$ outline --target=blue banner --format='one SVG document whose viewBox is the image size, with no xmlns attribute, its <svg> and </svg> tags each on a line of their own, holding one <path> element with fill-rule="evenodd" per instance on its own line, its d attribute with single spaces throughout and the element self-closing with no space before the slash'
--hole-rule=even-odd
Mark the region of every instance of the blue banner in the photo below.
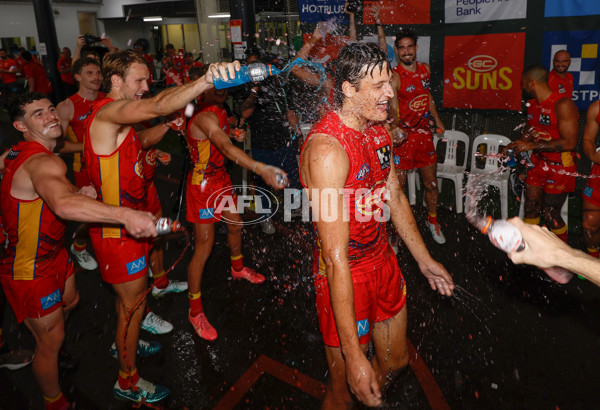
<svg viewBox="0 0 600 410">
<path fill-rule="evenodd" d="M 317 23 L 321 21 L 327 21 L 335 18 L 337 20 L 342 24 L 349 24 L 348 17 L 344 12 L 345 0 L 298 0 L 300 21 L 304 23 Z"/>
<path fill-rule="evenodd" d="M 545 5 L 545 17 L 560 17 L 575 16 L 598 15 L 600 14 L 600 1 L 596 0 L 546 0 Z"/>
<path fill-rule="evenodd" d="M 544 66 L 551 70 L 553 66 L 552 61 L 555 52 L 560 50 L 565 49 L 571 54 L 571 64 L 568 70 L 574 77 L 574 89 L 572 98 L 580 110 L 587 110 L 590 104 L 600 97 L 598 78 L 600 74 L 600 63 L 598 50 L 600 43 L 600 30 L 593 30 L 595 31 L 544 32 L 544 40 L 542 61 Z"/>
</svg>

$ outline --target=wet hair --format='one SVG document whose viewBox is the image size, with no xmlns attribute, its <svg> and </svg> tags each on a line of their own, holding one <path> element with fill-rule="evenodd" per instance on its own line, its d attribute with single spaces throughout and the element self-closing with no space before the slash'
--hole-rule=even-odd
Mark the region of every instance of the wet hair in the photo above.
<svg viewBox="0 0 600 410">
<path fill-rule="evenodd" d="M 536 82 L 541 83 L 548 83 L 548 70 L 544 66 L 540 65 L 530 65 L 523 71 L 522 76 L 523 79 L 530 79 Z"/>
<path fill-rule="evenodd" d="M 31 53 L 28 51 L 22 51 L 20 54 L 22 59 L 28 62 L 31 62 L 33 58 Z"/>
<path fill-rule="evenodd" d="M 199 78 L 205 75 L 208 70 L 209 66 L 210 65 L 205 65 L 201 67 L 192 67 L 189 71 L 189 76 L 191 80 L 193 76 L 194 77 Z"/>
<path fill-rule="evenodd" d="M 132 64 L 136 63 L 148 66 L 146 60 L 132 50 L 120 50 L 118 51 L 109 53 L 104 56 L 102 63 L 103 86 L 107 93 L 111 91 L 112 87 L 111 77 L 116 74 L 125 80 L 128 71 Z"/>
<path fill-rule="evenodd" d="M 395 37 L 394 44 L 397 49 L 398 46 L 400 41 L 405 38 L 409 38 L 413 40 L 416 47 L 418 38 L 414 30 L 408 28 L 404 28 L 395 34 Z"/>
<path fill-rule="evenodd" d="M 91 65 L 95 65 L 100 68 L 101 67 L 99 62 L 95 59 L 90 57 L 86 57 L 76 60 L 72 67 L 72 72 L 74 75 L 76 74 L 80 75 L 82 70 L 84 66 Z"/>
<path fill-rule="evenodd" d="M 11 100 L 9 104 L 9 114 L 11 121 L 15 121 L 23 119 L 25 112 L 25 106 L 34 102 L 42 99 L 49 100 L 48 96 L 44 94 L 37 92 L 28 92 L 26 93 L 19 93 L 14 96 Z"/>
<path fill-rule="evenodd" d="M 346 81 L 350 82 L 358 91 L 362 79 L 368 75 L 373 75 L 373 71 L 377 68 L 382 71 L 391 71 L 391 67 L 386 54 L 374 43 L 368 43 L 358 42 L 344 46 L 337 57 L 334 77 L 335 81 L 334 90 L 334 105 L 338 108 L 342 107 L 345 96 L 342 89 L 342 85 Z"/>
</svg>

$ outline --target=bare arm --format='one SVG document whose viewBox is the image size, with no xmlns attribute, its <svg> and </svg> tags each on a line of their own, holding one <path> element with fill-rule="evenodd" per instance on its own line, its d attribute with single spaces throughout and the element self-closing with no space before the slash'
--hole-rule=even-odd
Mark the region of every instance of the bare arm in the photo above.
<svg viewBox="0 0 600 410">
<path fill-rule="evenodd" d="M 341 350 L 344 355 L 348 382 L 351 390 L 362 402 L 370 406 L 378 406 L 381 402 L 381 394 L 374 371 L 362 350 L 359 342 L 354 305 L 353 283 L 348 260 L 349 224 L 343 217 L 349 210 L 345 208 L 343 191 L 349 170 L 349 161 L 346 153 L 340 143 L 329 135 L 317 134 L 312 136 L 306 146 L 301 159 L 301 169 L 311 203 L 321 246 L 321 255 L 326 267 L 327 280 L 329 285 L 332 308 L 339 337 Z M 325 217 L 332 214 L 333 218 Z"/>
<path fill-rule="evenodd" d="M 445 127 L 437 111 L 436 105 L 432 95 L 430 91 L 429 93 L 429 110 L 435 120 L 436 126 L 437 127 L 442 135 L 445 130 Z M 426 68 L 430 76 L 431 76 L 431 72 L 429 64 L 423 63 Z"/>
<path fill-rule="evenodd" d="M 291 69 L 292 73 L 301 80 L 312 86 L 321 86 L 321 74 L 301 65 L 294 65 Z M 318 24 L 311 36 L 304 44 L 302 48 L 298 51 L 297 57 L 307 62 L 310 53 L 315 44 L 317 44 L 322 37 L 321 35 L 321 31 Z"/>
<path fill-rule="evenodd" d="M 40 196 L 55 214 L 60 218 L 84 222 L 95 222 L 123 224 L 129 233 L 135 237 L 144 237 L 157 236 L 154 224 L 154 218 L 150 213 L 137 211 L 124 207 L 118 207 L 106 205 L 85 195 L 77 194 L 78 189 L 67 181 L 65 175 L 66 167 L 63 161 L 53 155 L 42 154 L 33 157 L 24 163 L 24 168 L 20 180 L 26 182 L 28 178 L 35 193 Z"/>
<path fill-rule="evenodd" d="M 600 101 L 596 101 L 587 109 L 586 120 L 586 124 L 584 129 L 582 147 L 585 154 L 591 160 L 596 163 L 600 163 L 600 154 L 596 150 L 596 137 L 600 128 L 597 120 L 600 109 Z"/>
<path fill-rule="evenodd" d="M 85 39 L 83 34 L 80 34 L 77 38 L 77 45 L 72 57 L 72 64 L 74 64 L 77 60 L 81 58 L 81 51 L 82 47 L 86 44 Z"/>
<path fill-rule="evenodd" d="M 223 131 L 220 125 L 218 117 L 212 112 L 202 112 L 195 117 L 189 129 L 190 134 L 194 139 L 199 140 L 210 139 L 210 142 L 217 147 L 222 154 L 229 159 L 242 167 L 252 171 L 261 176 L 266 183 L 277 189 L 282 189 L 285 187 L 277 182 L 277 173 L 285 174 L 283 171 L 275 167 L 256 161 L 250 157 L 242 150 L 232 144 L 230 136 Z"/>
<path fill-rule="evenodd" d="M 35 79 L 32 77 L 28 77 L 27 80 L 28 88 L 29 92 L 33 92 L 34 91 L 35 83 Z"/>
<path fill-rule="evenodd" d="M 431 257 L 419 232 L 409 203 L 405 195 L 400 186 L 396 173 L 392 169 L 387 181 L 387 187 L 390 193 L 390 197 L 386 204 L 389 206 L 392 221 L 398 233 L 419 265 L 420 270 L 427 279 L 432 289 L 444 295 L 451 296 L 454 288 L 454 283 L 451 277 L 445 268 Z"/>
<path fill-rule="evenodd" d="M 144 148 L 148 148 L 153 146 L 157 144 L 164 136 L 170 127 L 167 123 L 163 122 L 155 126 L 141 131 L 137 133 L 138 136 L 141 143 Z"/>
<path fill-rule="evenodd" d="M 373 16 L 375 20 L 377 28 L 378 40 L 378 44 L 381 50 L 387 54 L 387 42 L 385 37 L 385 33 L 380 18 L 380 6 L 377 2 L 373 7 Z"/>
<path fill-rule="evenodd" d="M 357 33 L 355 21 L 355 13 L 351 12 L 346 12 L 349 16 L 349 37 L 350 41 L 355 42 L 357 41 Z"/>
<path fill-rule="evenodd" d="M 242 118 L 247 119 L 251 117 L 254 111 L 255 107 L 255 103 L 258 90 L 258 87 L 253 87 L 251 90 L 250 94 L 247 99 L 243 102 L 241 108 L 241 112 Z"/>
<path fill-rule="evenodd" d="M 74 107 L 72 101 L 68 98 L 58 104 L 56 108 L 61 124 L 63 132 L 63 136 L 67 136 L 67 132 L 69 127 L 70 122 L 74 115 Z"/>
</svg>

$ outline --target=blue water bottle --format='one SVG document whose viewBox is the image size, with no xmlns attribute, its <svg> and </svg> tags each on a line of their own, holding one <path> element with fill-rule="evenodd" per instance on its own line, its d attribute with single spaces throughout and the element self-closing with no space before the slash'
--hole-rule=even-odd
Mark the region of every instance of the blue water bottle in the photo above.
<svg viewBox="0 0 600 410">
<path fill-rule="evenodd" d="M 213 81 L 215 88 L 220 89 L 228 88 L 244 84 L 250 82 L 259 82 L 264 80 L 271 75 L 276 75 L 280 73 L 280 70 L 273 66 L 260 63 L 253 63 L 246 66 L 242 66 L 239 71 L 235 71 L 236 76 L 232 79 L 225 80 L 221 78 L 214 78 Z"/>
</svg>

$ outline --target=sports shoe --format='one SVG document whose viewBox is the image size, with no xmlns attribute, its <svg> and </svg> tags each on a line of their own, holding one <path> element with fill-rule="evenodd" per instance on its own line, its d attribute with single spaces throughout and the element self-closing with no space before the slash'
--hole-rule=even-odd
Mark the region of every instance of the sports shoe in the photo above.
<svg viewBox="0 0 600 410">
<path fill-rule="evenodd" d="M 73 244 L 72 244 L 70 248 L 73 257 L 80 267 L 86 270 L 91 271 L 97 269 L 98 265 L 96 261 L 86 249 L 80 251 L 76 251 Z"/>
<path fill-rule="evenodd" d="M 153 313 L 154 312 L 149 312 L 141 323 L 141 329 L 156 335 L 170 333 L 173 329 L 173 325 L 158 315 Z"/>
<path fill-rule="evenodd" d="M 274 234 L 276 231 L 276 230 L 274 226 L 271 221 L 272 220 L 267 220 L 262 222 L 261 221 L 261 226 L 264 233 L 270 235 Z"/>
<path fill-rule="evenodd" d="M 265 277 L 252 269 L 247 267 L 243 267 L 242 271 L 236 271 L 232 269 L 231 273 L 234 280 L 245 279 L 250 282 L 254 284 L 259 284 L 265 281 Z"/>
<path fill-rule="evenodd" d="M 139 338 L 138 343 L 137 352 L 137 356 L 141 358 L 145 358 L 157 354 L 161 349 L 161 344 L 157 342 L 153 341 L 145 341 Z M 110 349 L 110 353 L 113 358 L 118 359 L 118 352 L 114 341 Z"/>
<path fill-rule="evenodd" d="M 432 224 L 428 221 L 427 220 L 426 224 L 430 231 L 432 235 L 435 242 L 439 244 L 443 244 L 447 241 L 446 240 L 442 232 L 439 224 Z"/>
<path fill-rule="evenodd" d="M 33 360 L 34 353 L 31 351 L 22 349 L 15 351 L 10 349 L 5 342 L 0 348 L 0 368 L 6 368 L 9 370 L 17 370 L 26 366 Z"/>
<path fill-rule="evenodd" d="M 153 403 L 160 401 L 168 397 L 171 392 L 166 386 L 156 385 L 140 377 L 136 385 L 130 389 L 124 390 L 119 387 L 118 379 L 114 386 L 113 392 L 114 398 L 132 401 L 138 403 L 142 402 Z"/>
<path fill-rule="evenodd" d="M 208 321 L 205 314 L 203 312 L 196 316 L 191 316 L 191 313 L 188 314 L 188 318 L 192 325 L 197 335 L 202 338 L 211 341 L 216 339 L 218 335 L 216 330 Z"/>
<path fill-rule="evenodd" d="M 151 293 L 153 297 L 158 298 L 162 297 L 168 293 L 180 293 L 188 290 L 188 283 L 185 281 L 178 281 L 174 280 L 170 281 L 167 287 L 163 289 L 160 289 L 154 286 L 153 285 Z"/>
</svg>

